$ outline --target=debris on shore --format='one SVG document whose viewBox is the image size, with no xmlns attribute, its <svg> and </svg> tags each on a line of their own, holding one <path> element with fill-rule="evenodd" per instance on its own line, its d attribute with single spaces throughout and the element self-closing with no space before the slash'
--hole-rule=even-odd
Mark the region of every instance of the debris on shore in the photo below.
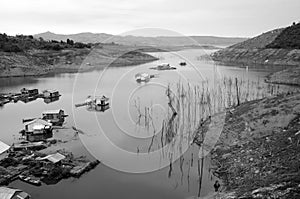
<svg viewBox="0 0 300 199">
<path fill-rule="evenodd" d="M 300 188 L 300 161 L 300 94 L 295 94 L 283 94 L 258 100 L 246 102 L 228 111 L 226 115 L 225 124 L 220 138 L 215 148 L 212 153 L 213 164 L 215 165 L 214 174 L 223 181 L 228 197 L 224 193 L 214 198 L 280 198 L 286 199 L 289 198 L 299 198 Z"/>
</svg>

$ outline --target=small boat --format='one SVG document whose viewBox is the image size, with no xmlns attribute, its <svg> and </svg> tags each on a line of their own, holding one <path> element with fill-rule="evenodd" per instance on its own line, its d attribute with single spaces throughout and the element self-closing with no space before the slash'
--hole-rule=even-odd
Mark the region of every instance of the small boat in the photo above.
<svg viewBox="0 0 300 199">
<path fill-rule="evenodd" d="M 36 186 L 40 186 L 41 185 L 41 181 L 38 179 L 33 177 L 22 175 L 17 176 L 19 177 L 19 179 L 25 182 Z"/>
<path fill-rule="evenodd" d="M 139 82 L 148 82 L 151 78 L 151 76 L 149 74 L 145 73 L 137 73 L 135 76 L 136 81 Z"/>
<path fill-rule="evenodd" d="M 185 66 L 186 64 L 186 62 L 180 62 L 179 65 L 181 66 Z"/>
<path fill-rule="evenodd" d="M 162 63 L 158 65 L 158 66 L 150 68 L 150 69 L 159 70 L 175 70 L 176 68 L 171 66 L 169 63 Z"/>
</svg>

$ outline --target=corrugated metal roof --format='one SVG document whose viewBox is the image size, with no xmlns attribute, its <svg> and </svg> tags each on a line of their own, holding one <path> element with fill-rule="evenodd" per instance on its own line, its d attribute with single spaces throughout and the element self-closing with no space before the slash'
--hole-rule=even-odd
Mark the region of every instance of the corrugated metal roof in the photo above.
<svg viewBox="0 0 300 199">
<path fill-rule="evenodd" d="M 12 189 L 5 187 L 0 187 L 0 198 L 3 199 L 11 199 L 17 190 L 16 189 Z"/>
<path fill-rule="evenodd" d="M 65 156 L 59 153 L 54 153 L 56 154 L 53 154 L 46 156 L 42 158 L 38 158 L 37 160 L 46 160 L 46 159 L 50 161 L 55 164 L 56 163 L 66 158 Z"/>
<path fill-rule="evenodd" d="M 0 154 L 1 154 L 7 151 L 10 147 L 10 146 L 6 144 L 1 141 L 0 142 Z"/>
</svg>

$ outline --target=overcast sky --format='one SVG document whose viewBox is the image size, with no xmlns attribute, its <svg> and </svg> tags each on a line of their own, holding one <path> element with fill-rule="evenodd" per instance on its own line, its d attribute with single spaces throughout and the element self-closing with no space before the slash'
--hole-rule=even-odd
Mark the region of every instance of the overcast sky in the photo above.
<svg viewBox="0 0 300 199">
<path fill-rule="evenodd" d="M 46 0 L 0 0 L 0 32 L 4 32 L 11 35 L 20 34 L 34 34 L 48 31 L 65 34 L 84 32 L 119 34 L 141 28 L 157 28 L 166 29 L 186 35 L 203 35 L 251 37 L 275 28 L 282 27 L 290 25 L 294 21 L 300 21 L 300 0 Z"/>
</svg>

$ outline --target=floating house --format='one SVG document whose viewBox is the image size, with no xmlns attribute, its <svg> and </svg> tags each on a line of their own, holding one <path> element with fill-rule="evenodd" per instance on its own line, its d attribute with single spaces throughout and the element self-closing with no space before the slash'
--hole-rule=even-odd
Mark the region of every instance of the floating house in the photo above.
<svg viewBox="0 0 300 199">
<path fill-rule="evenodd" d="M 31 121 L 25 123 L 25 127 L 24 131 L 21 131 L 21 132 L 25 137 L 27 141 L 34 142 L 42 141 L 52 137 L 53 136 L 52 131 L 52 124 L 44 120 L 38 118 Z"/>
<path fill-rule="evenodd" d="M 60 96 L 59 91 L 55 90 L 44 90 L 43 93 L 43 97 L 46 98 L 52 98 L 59 97 Z"/>
<path fill-rule="evenodd" d="M 7 152 L 10 148 L 10 146 L 1 141 L 0 142 L 0 160 L 5 158 L 6 156 L 7 158 L 8 153 Z"/>
<path fill-rule="evenodd" d="M 28 95 L 30 97 L 36 96 L 40 93 L 38 93 L 38 89 L 29 89 L 23 88 L 19 91 L 21 91 L 21 94 L 26 95 Z"/>
<path fill-rule="evenodd" d="M 151 76 L 147 73 L 137 73 L 135 76 L 136 81 L 139 82 L 148 82 L 151 78 Z"/>
<path fill-rule="evenodd" d="M 101 96 L 95 96 L 93 99 L 92 96 L 88 96 L 84 103 L 76 104 L 75 103 L 75 107 L 77 107 L 86 106 L 88 111 L 98 111 L 103 112 L 109 109 L 109 98 L 103 95 Z"/>
<path fill-rule="evenodd" d="M 6 187 L 0 187 L 0 198 L 3 199 L 29 199 L 32 197 L 27 193 L 18 189 L 14 189 Z"/>
<path fill-rule="evenodd" d="M 43 141 L 37 142 L 22 141 L 18 143 L 14 143 L 12 146 L 12 150 L 14 151 L 29 150 L 39 150 L 43 149 L 47 147 L 45 143 Z"/>
<path fill-rule="evenodd" d="M 95 104 L 98 106 L 108 106 L 109 104 L 108 100 L 110 99 L 108 98 L 107 97 L 103 95 L 104 96 L 96 97 L 95 100 Z"/>
<path fill-rule="evenodd" d="M 158 66 L 150 68 L 150 69 L 159 70 L 175 70 L 176 68 L 171 66 L 169 63 L 162 63 L 158 65 Z"/>
<path fill-rule="evenodd" d="M 59 100 L 59 97 L 54 97 L 50 98 L 44 98 L 44 103 L 48 104 Z"/>
<path fill-rule="evenodd" d="M 67 117 L 67 115 L 65 115 L 64 110 L 60 109 L 56 110 L 52 110 L 44 111 L 42 114 L 42 119 L 45 120 L 53 125 L 57 126 L 61 126 L 64 122 L 65 121 L 65 117 Z"/>
</svg>

